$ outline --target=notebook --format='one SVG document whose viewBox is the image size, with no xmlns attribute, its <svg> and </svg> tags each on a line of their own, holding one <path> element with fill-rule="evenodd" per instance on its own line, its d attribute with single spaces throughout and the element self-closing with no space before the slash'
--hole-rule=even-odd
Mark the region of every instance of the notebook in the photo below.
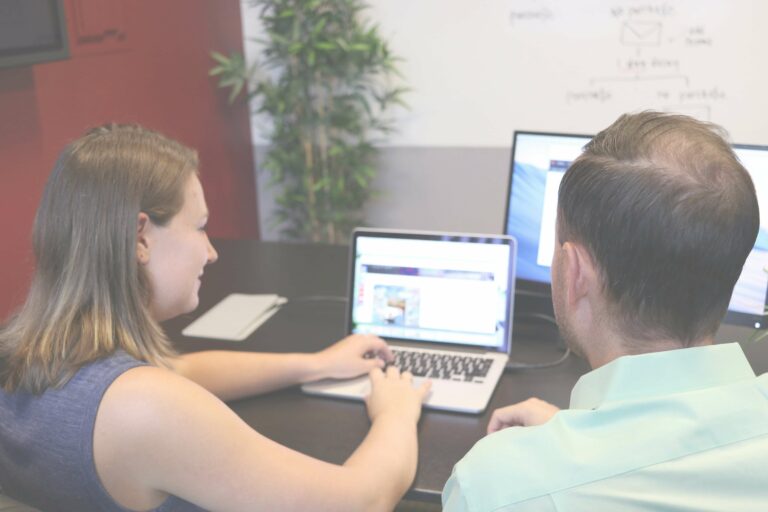
<svg viewBox="0 0 768 512">
<path fill-rule="evenodd" d="M 285 303 L 286 299 L 275 294 L 244 294 L 234 293 L 229 295 L 185 328 L 182 332 L 183 336 L 226 340 L 231 341 L 242 341 L 246 339 L 259 327 L 278 311 L 280 306 Z"/>
<path fill-rule="evenodd" d="M 511 349 L 516 252 L 516 240 L 511 236 L 358 229 L 352 232 L 347 327 L 348 333 L 373 333 L 387 340 L 396 355 L 394 364 L 413 373 L 416 386 L 426 377 L 433 382 L 425 407 L 471 413 L 484 412 L 501 377 Z M 348 380 L 324 380 L 303 385 L 303 391 L 310 394 L 356 399 L 363 399 L 370 391 L 369 377 L 363 376 Z"/>
</svg>

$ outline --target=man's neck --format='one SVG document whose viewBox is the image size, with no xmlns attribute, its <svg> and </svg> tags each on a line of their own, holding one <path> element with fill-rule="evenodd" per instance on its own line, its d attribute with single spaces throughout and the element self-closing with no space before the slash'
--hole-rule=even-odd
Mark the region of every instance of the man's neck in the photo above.
<svg viewBox="0 0 768 512">
<path fill-rule="evenodd" d="M 614 360 L 620 357 L 630 355 L 637 355 L 656 352 L 660 352 L 690 347 L 710 345 L 714 344 L 714 337 L 710 336 L 701 339 L 687 345 L 681 341 L 676 339 L 642 340 L 634 340 L 624 339 L 618 337 L 607 337 L 599 348 L 593 345 L 588 348 L 595 348 L 595 350 L 585 350 L 585 356 L 591 367 L 595 369 L 609 363 Z"/>
</svg>

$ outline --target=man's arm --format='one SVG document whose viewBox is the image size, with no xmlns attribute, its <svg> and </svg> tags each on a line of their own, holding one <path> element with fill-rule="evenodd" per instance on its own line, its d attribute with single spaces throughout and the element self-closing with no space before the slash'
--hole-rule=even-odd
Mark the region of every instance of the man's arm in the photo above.
<svg viewBox="0 0 768 512">
<path fill-rule="evenodd" d="M 478 442 L 455 467 L 443 490 L 442 503 L 444 512 L 459 512 L 500 510 L 520 512 L 555 512 L 557 508 L 550 494 L 528 494 L 526 484 L 531 482 L 530 458 L 535 456 L 535 451 L 531 451 L 530 435 L 535 431 L 520 429 L 511 429 L 496 436 L 490 436 Z M 488 425 L 488 434 L 510 427 L 537 426 L 547 422 L 560 410 L 555 406 L 536 398 L 531 398 L 526 401 L 495 410 Z M 533 478 L 544 478 L 537 471 Z"/>
<path fill-rule="evenodd" d="M 550 420 L 560 409 L 553 405 L 537 398 L 529 398 L 528 400 L 502 408 L 496 409 L 493 413 L 487 428 L 487 433 L 490 434 L 505 428 L 516 426 L 534 426 L 543 424 Z"/>
<path fill-rule="evenodd" d="M 442 492 L 442 508 L 443 512 L 469 512 L 470 508 L 466 500 L 466 496 L 461 487 L 461 483 L 455 468 L 445 485 Z"/>
</svg>

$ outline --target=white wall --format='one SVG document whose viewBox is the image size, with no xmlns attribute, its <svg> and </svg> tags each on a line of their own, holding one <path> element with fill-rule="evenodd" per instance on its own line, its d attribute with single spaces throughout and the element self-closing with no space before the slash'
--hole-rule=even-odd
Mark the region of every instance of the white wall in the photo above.
<svg viewBox="0 0 768 512">
<path fill-rule="evenodd" d="M 370 225 L 465 230 L 503 225 L 504 191 L 495 190 L 506 178 L 509 162 L 499 155 L 508 155 L 514 129 L 586 133 L 596 133 L 623 112 L 648 108 L 679 111 L 724 125 L 736 143 L 768 144 L 768 99 L 763 50 L 768 47 L 768 31 L 763 29 L 768 16 L 768 2 L 760 0 L 657 0 L 369 0 L 368 18 L 378 22 L 394 53 L 404 58 L 401 68 L 411 91 L 406 98 L 411 110 L 396 112 L 399 132 L 390 138 L 382 153 L 378 187 L 384 196 L 372 202 L 368 210 Z M 244 8 L 245 38 L 259 37 L 255 9 Z M 264 120 L 254 119 L 255 144 L 263 144 Z M 246 47 L 251 60 L 258 55 L 258 48 L 249 42 Z M 475 148 L 463 158 L 456 158 L 458 148 Z M 417 190 L 429 191 L 416 201 L 413 196 Z"/>
</svg>

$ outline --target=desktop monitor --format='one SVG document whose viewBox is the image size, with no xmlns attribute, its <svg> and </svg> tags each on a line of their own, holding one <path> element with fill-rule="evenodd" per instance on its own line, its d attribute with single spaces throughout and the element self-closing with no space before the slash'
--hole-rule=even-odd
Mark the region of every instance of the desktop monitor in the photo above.
<svg viewBox="0 0 768 512">
<path fill-rule="evenodd" d="M 745 145 L 735 144 L 733 148 L 737 156 L 749 173 L 755 186 L 760 212 L 760 225 L 755 246 L 748 256 L 740 276 L 735 286 L 725 321 L 731 323 L 742 325 L 749 325 L 759 329 L 765 327 L 768 320 L 766 309 L 768 305 L 768 146 Z"/>
<path fill-rule="evenodd" d="M 555 133 L 516 131 L 514 135 L 504 232 L 518 239 L 517 288 L 524 294 L 550 296 L 550 268 L 554 247 L 558 187 L 564 173 L 572 161 L 581 154 L 584 145 L 590 140 L 592 136 Z M 735 144 L 734 151 L 751 176 L 755 186 L 761 211 L 760 229 L 755 246 L 748 257 L 741 275 L 736 284 L 725 321 L 730 323 L 761 328 L 768 324 L 766 309 L 768 302 L 768 146 L 741 145 Z"/>
<path fill-rule="evenodd" d="M 550 269 L 555 240 L 555 224 L 557 208 L 557 196 L 560 180 L 572 161 L 581 154 L 583 148 L 593 137 L 586 135 L 518 131 L 514 133 L 504 233 L 515 236 L 518 242 L 517 289 L 525 293 L 538 293 L 548 296 L 550 292 Z"/>
</svg>

